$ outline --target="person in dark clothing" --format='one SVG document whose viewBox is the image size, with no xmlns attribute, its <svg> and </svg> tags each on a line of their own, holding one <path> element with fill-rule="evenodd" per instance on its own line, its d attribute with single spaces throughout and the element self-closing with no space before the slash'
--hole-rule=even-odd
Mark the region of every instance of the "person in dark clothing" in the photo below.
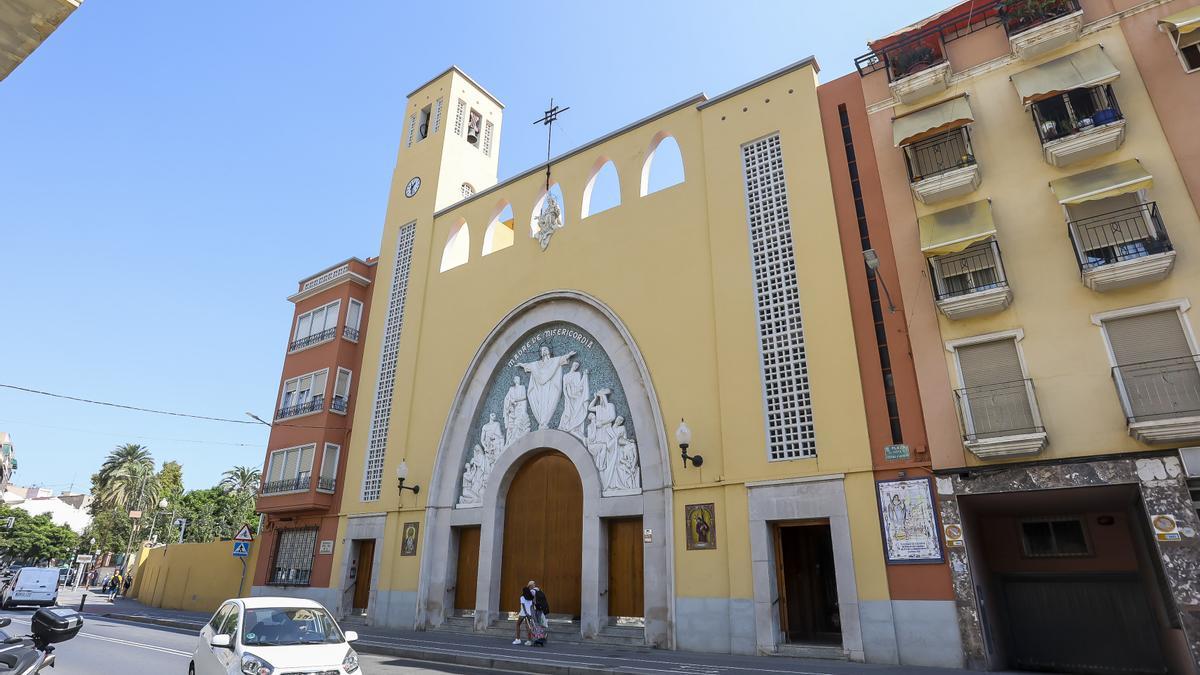
<svg viewBox="0 0 1200 675">
<path fill-rule="evenodd" d="M 548 616 L 550 612 L 550 606 L 547 598 L 544 592 L 537 585 L 532 588 L 534 598 L 533 602 L 535 611 L 534 620 L 541 629 L 537 634 L 537 639 L 533 640 L 535 645 L 544 647 L 546 643 L 548 624 Z"/>
</svg>

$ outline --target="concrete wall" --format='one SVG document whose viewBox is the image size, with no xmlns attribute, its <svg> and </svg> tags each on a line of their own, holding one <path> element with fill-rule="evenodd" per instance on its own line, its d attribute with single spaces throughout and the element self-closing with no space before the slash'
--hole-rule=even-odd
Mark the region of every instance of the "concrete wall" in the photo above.
<svg viewBox="0 0 1200 675">
<path fill-rule="evenodd" d="M 232 556 L 232 541 L 217 541 L 203 544 L 191 543 L 145 548 L 141 551 L 130 596 L 147 606 L 201 612 L 213 612 L 225 600 L 238 596 L 243 569 L 240 560 Z M 241 595 L 249 596 L 251 587 L 251 579 L 260 549 L 256 542 L 251 544 L 251 556 L 246 559 L 246 576 Z"/>
</svg>

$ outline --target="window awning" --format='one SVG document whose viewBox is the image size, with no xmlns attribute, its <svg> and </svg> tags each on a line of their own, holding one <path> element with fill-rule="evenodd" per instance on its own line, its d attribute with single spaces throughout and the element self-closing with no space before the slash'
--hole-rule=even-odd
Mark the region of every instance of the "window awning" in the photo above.
<svg viewBox="0 0 1200 675">
<path fill-rule="evenodd" d="M 1112 197 L 1148 188 L 1152 185 L 1152 175 L 1146 171 L 1137 159 L 1131 159 L 1059 179 L 1050 182 L 1050 187 L 1060 204 L 1068 205 Z"/>
<path fill-rule="evenodd" d="M 1159 20 L 1158 25 L 1175 31 L 1181 34 L 1189 33 L 1196 30 L 1200 30 L 1200 4 Z"/>
<path fill-rule="evenodd" d="M 1072 89 L 1102 85 L 1111 82 L 1119 77 L 1120 73 L 1105 53 L 1100 45 L 1095 45 L 1015 74 L 1011 78 L 1024 104 L 1029 104 Z"/>
<path fill-rule="evenodd" d="M 896 147 L 913 143 L 943 132 L 958 128 L 974 121 L 970 106 L 965 96 L 960 96 L 897 118 L 893 119 L 893 139 Z"/>
<path fill-rule="evenodd" d="M 984 240 L 994 235 L 996 231 L 992 216 L 989 200 L 981 200 L 968 204 L 920 217 L 918 221 L 922 252 L 928 257 L 944 255 L 961 251 L 973 244 Z"/>
</svg>

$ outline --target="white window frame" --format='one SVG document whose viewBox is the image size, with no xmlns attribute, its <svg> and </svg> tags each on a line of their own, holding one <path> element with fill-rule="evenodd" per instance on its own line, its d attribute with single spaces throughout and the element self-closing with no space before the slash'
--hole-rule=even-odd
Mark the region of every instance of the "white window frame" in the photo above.
<svg viewBox="0 0 1200 675">
<path fill-rule="evenodd" d="M 333 407 L 333 403 L 338 398 L 337 383 L 343 372 L 346 374 L 346 390 L 343 397 L 348 406 L 349 396 L 352 390 L 352 381 L 353 375 L 351 370 L 343 367 L 338 367 L 334 380 L 334 385 L 330 402 L 330 411 L 336 414 L 345 415 L 346 412 L 337 410 Z"/>
<path fill-rule="evenodd" d="M 360 331 L 360 327 L 363 314 L 364 304 L 362 301 L 353 298 L 349 298 L 347 310 L 342 331 L 341 332 L 342 337 L 347 340 L 354 343 L 358 343 L 358 338 L 351 338 L 346 334 L 348 330 Z M 352 323 L 351 318 L 352 311 L 357 307 L 357 314 Z"/>
<path fill-rule="evenodd" d="M 328 381 L 329 367 L 306 373 L 285 380 L 281 387 L 277 410 L 301 405 L 312 400 L 318 395 L 324 397 L 329 383 Z M 321 392 L 314 393 L 311 382 L 306 396 L 301 400 L 299 396 L 299 383 L 305 378 L 311 377 L 315 383 L 317 375 L 323 376 L 324 382 Z M 296 383 L 296 400 L 290 402 L 288 406 L 283 405 L 288 388 L 291 383 Z M 321 412 L 324 406 L 318 409 L 298 415 L 288 417 L 300 417 Z"/>
<path fill-rule="evenodd" d="M 1134 317 L 1149 314 L 1175 310 L 1182 327 L 1184 335 L 1192 354 L 1200 354 L 1200 345 L 1185 313 L 1190 310 L 1190 301 L 1185 297 L 1148 304 L 1091 314 L 1091 322 L 1100 328 L 1100 332 L 1110 369 L 1118 366 L 1110 339 L 1104 325 L 1105 321 Z M 1131 404 L 1122 377 L 1114 377 L 1123 411 L 1131 410 Z"/>
<path fill-rule="evenodd" d="M 321 490 L 319 484 L 320 480 L 330 478 L 335 481 L 335 491 L 338 468 L 340 461 L 340 454 L 341 446 L 337 444 L 326 442 L 323 450 L 321 459 L 320 470 L 317 476 L 318 481 L 317 488 L 319 491 L 326 492 L 325 490 Z M 327 461 L 332 451 L 334 458 L 331 474 L 326 475 Z"/>
<path fill-rule="evenodd" d="M 1179 44 L 1181 34 L 1177 30 L 1168 28 L 1165 32 L 1167 33 L 1173 49 L 1177 55 L 1185 73 L 1191 73 L 1200 72 L 1200 67 L 1194 68 L 1190 68 Z M 1200 43 L 1195 43 L 1187 46 L 1200 50 Z"/>
<path fill-rule="evenodd" d="M 308 473 L 311 488 L 312 470 L 315 460 L 316 444 L 309 443 L 302 445 L 278 449 L 271 452 L 268 462 L 267 484 L 280 481 L 300 479 L 303 474 Z M 284 476 L 283 472 L 286 468 L 287 457 L 290 452 L 298 453 L 295 476 Z M 305 449 L 311 450 L 309 467 L 307 471 L 303 470 L 302 460 Z M 273 496 L 281 494 L 288 494 L 309 491 L 305 488 L 278 492 L 271 492 L 266 496 Z M 278 478 L 271 478 L 278 463 L 280 474 Z"/>
<path fill-rule="evenodd" d="M 1024 335 L 1023 329 L 1018 328 L 947 341 L 944 343 L 946 350 L 953 354 L 955 375 L 958 386 L 954 389 L 967 389 L 957 350 L 962 347 L 996 341 L 1013 339 L 1023 379 L 1026 381 L 1031 413 L 1035 428 L 1045 429 L 1040 413 L 1040 407 L 1034 394 L 1028 384 L 1031 380 L 1022 346 Z M 963 423 L 969 436 L 975 436 L 974 424 L 969 405 L 961 405 Z"/>
<path fill-rule="evenodd" d="M 337 337 L 337 325 L 341 319 L 341 298 L 298 315 L 294 323 L 292 342 L 307 338 L 329 329 L 324 326 L 328 326 L 328 317 L 330 309 L 333 308 L 334 316 L 333 332 L 331 336 L 324 339 L 304 346 L 289 350 L 289 353 L 296 353 L 320 345 Z M 321 312 L 322 326 L 321 330 L 315 330 L 311 320 L 317 312 Z M 302 336 L 300 330 L 301 324 L 306 318 L 309 319 L 308 333 Z"/>
</svg>

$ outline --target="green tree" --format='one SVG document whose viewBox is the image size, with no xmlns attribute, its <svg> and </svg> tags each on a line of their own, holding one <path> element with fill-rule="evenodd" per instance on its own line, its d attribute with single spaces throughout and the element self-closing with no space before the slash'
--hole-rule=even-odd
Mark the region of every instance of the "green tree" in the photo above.
<svg viewBox="0 0 1200 675">
<path fill-rule="evenodd" d="M 33 564 L 48 562 L 61 563 L 72 559 L 80 544 L 80 538 L 68 526 L 55 525 L 48 514 L 31 516 L 23 510 L 0 505 L 0 519 L 14 518 L 13 528 L 0 530 L 0 549 L 8 559 Z"/>
<path fill-rule="evenodd" d="M 181 498 L 179 516 L 187 519 L 185 542 L 207 542 L 219 539 L 231 539 L 244 524 L 250 524 L 252 531 L 256 526 L 257 520 L 253 502 L 220 487 L 189 491 Z"/>
</svg>

